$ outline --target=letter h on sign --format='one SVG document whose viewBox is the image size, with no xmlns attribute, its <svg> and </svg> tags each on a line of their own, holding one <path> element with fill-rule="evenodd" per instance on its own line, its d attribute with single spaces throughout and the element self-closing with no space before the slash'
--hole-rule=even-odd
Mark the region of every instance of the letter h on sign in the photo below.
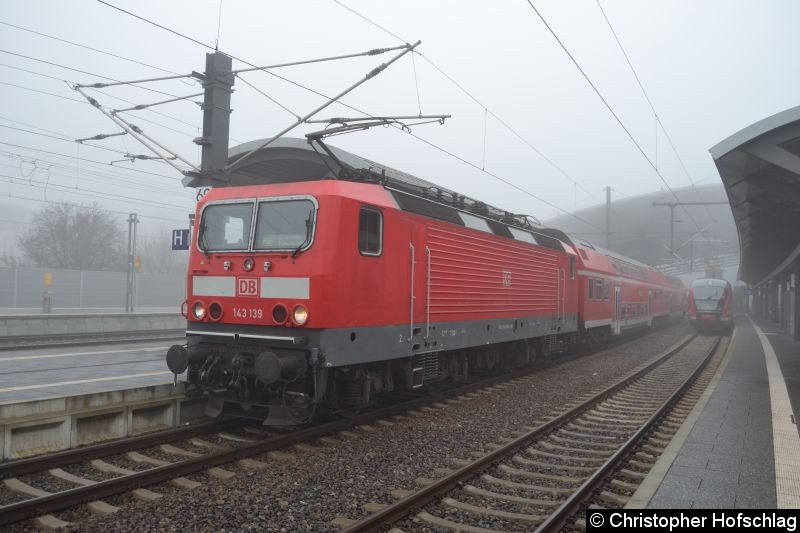
<svg viewBox="0 0 800 533">
<path fill-rule="evenodd" d="M 172 250 L 189 250 L 189 237 L 190 229 L 177 229 L 172 231 Z"/>
</svg>

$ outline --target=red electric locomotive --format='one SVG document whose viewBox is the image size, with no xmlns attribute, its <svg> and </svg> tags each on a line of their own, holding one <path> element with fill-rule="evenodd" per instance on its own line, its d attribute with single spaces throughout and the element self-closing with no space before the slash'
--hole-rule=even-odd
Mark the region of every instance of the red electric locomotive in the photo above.
<svg viewBox="0 0 800 533">
<path fill-rule="evenodd" d="M 417 388 L 437 379 L 465 379 L 470 369 L 525 364 L 537 355 L 566 350 L 585 340 L 605 337 L 670 314 L 672 300 L 679 291 L 667 278 L 634 261 L 611 254 L 555 230 L 541 229 L 530 221 L 419 180 L 368 162 L 360 172 L 350 172 L 348 180 L 332 179 L 214 188 L 198 203 L 191 248 L 186 302 L 187 346 L 172 346 L 166 360 L 175 374 L 188 370 L 187 381 L 210 394 L 211 404 L 218 411 L 225 402 L 276 413 L 350 404 L 367 404 L 375 392 Z M 357 156 L 337 151 L 351 163 Z"/>
</svg>

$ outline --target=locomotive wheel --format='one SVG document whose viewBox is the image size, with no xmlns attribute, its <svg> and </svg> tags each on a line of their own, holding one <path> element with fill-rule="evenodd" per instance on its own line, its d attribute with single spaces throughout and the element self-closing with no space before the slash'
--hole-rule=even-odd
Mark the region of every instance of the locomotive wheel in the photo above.
<svg viewBox="0 0 800 533">
<path fill-rule="evenodd" d="M 341 399 L 345 406 L 359 408 L 369 405 L 371 384 L 368 377 L 350 375 L 350 378 L 343 382 L 341 387 L 342 397 Z"/>
<path fill-rule="evenodd" d="M 529 341 L 524 341 L 527 347 L 528 353 L 528 362 L 532 364 L 538 359 L 540 354 L 537 349 L 536 342 L 532 339 L 527 340 Z"/>
<path fill-rule="evenodd" d="M 447 357 L 444 364 L 446 365 L 446 375 L 450 377 L 452 380 L 457 382 L 465 380 L 468 375 L 469 362 L 466 353 L 462 350 Z"/>
<path fill-rule="evenodd" d="M 525 366 L 531 361 L 531 350 L 527 342 L 523 340 L 515 342 L 512 346 L 514 366 L 518 368 Z"/>
</svg>

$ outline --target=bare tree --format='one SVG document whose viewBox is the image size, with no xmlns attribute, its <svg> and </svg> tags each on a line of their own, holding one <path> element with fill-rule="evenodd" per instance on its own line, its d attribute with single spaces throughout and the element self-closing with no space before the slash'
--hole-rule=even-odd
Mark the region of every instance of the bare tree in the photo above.
<svg viewBox="0 0 800 533">
<path fill-rule="evenodd" d="M 18 250 L 14 249 L 9 249 L 9 246 L 5 243 L 3 243 L 2 250 L 0 253 L 0 267 L 17 267 L 24 266 L 24 262 L 18 253 Z"/>
<path fill-rule="evenodd" d="M 62 203 L 51 204 L 42 206 L 32 219 L 31 227 L 18 239 L 24 258 L 35 266 L 53 268 L 95 270 L 112 270 L 121 269 L 125 263 L 124 252 L 124 240 L 117 222 L 111 213 L 102 209 L 96 202 L 89 206 L 76 206 L 72 204 Z"/>
<path fill-rule="evenodd" d="M 141 272 L 146 272 L 158 274 L 185 274 L 187 270 L 188 260 L 188 251 L 171 250 L 171 240 L 166 231 L 162 236 L 154 235 L 143 236 L 137 244 L 137 255 L 141 260 Z"/>
</svg>

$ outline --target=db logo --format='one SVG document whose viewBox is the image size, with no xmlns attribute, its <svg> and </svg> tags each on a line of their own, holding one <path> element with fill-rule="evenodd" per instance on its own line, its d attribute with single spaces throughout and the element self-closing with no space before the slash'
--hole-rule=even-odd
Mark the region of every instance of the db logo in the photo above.
<svg viewBox="0 0 800 533">
<path fill-rule="evenodd" d="M 258 278 L 239 278 L 237 281 L 237 296 L 258 297 L 259 289 Z"/>
</svg>

